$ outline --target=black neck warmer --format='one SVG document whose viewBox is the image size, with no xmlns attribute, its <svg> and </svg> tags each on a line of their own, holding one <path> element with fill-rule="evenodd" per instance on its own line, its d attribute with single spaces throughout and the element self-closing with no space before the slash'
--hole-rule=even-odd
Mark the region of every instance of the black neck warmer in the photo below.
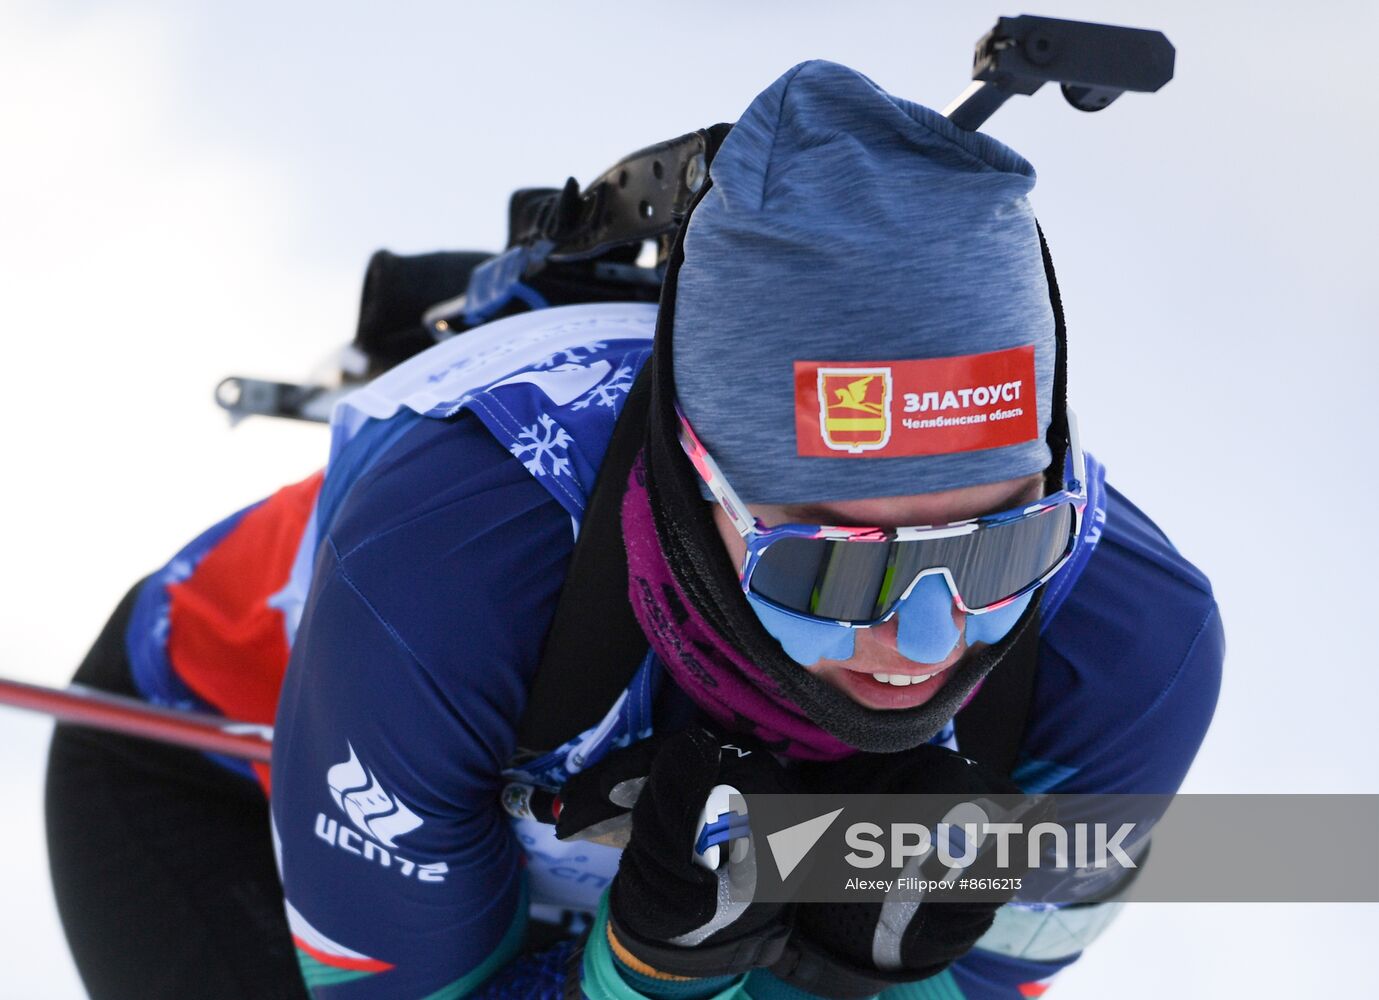
<svg viewBox="0 0 1379 1000">
<path fill-rule="evenodd" d="M 1017 649 L 1024 655 L 1035 655 L 1036 643 L 1020 641 L 1031 630 L 1038 635 L 1038 595 L 1001 643 L 969 652 L 937 694 L 924 704 L 907 710 L 874 710 L 858 704 L 787 656 L 751 610 L 712 517 L 710 505 L 701 498 L 697 476 L 678 442 L 671 341 L 678 269 L 683 257 L 683 225 L 669 261 L 661 298 L 651 366 L 651 393 L 645 447 L 647 484 L 658 540 L 680 587 L 704 618 L 733 648 L 756 664 L 779 685 L 781 692 L 826 732 L 861 751 L 890 753 L 909 749 L 931 740 L 967 701 L 983 678 Z M 1064 426 L 1064 344 L 1061 308 L 1046 249 L 1045 262 L 1054 306 L 1059 345 L 1054 396 L 1055 413 L 1050 428 L 1051 444 L 1055 429 Z M 1061 468 L 1065 447 L 1061 443 L 1054 449 L 1055 467 Z"/>
</svg>

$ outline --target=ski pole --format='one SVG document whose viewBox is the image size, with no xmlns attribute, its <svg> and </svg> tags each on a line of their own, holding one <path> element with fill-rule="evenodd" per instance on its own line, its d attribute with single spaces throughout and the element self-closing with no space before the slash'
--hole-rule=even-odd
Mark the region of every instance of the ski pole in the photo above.
<svg viewBox="0 0 1379 1000">
<path fill-rule="evenodd" d="M 271 762 L 273 727 L 231 720 L 201 712 L 151 705 L 131 697 L 106 692 L 77 684 L 57 688 L 0 678 L 0 705 L 42 713 L 63 722 L 265 763 Z M 522 783 L 508 783 L 499 797 L 504 811 L 515 818 L 529 818 L 546 825 L 554 825 L 561 811 L 559 792 Z M 697 824 L 700 829 L 694 853 L 695 862 L 712 870 L 719 865 L 719 844 L 747 835 L 745 820 L 731 824 L 719 817 L 727 815 L 726 794 L 712 811 L 702 810 Z"/>
<path fill-rule="evenodd" d="M 271 760 L 273 730 L 269 726 L 240 722 L 204 713 L 151 705 L 140 700 L 76 684 L 58 688 L 0 678 L 0 705 L 46 714 L 63 722 L 265 763 Z M 559 814 L 559 796 L 553 791 L 519 783 L 509 783 L 502 794 L 502 805 L 511 816 L 532 818 L 552 826 Z"/>
<path fill-rule="evenodd" d="M 231 720 L 204 713 L 151 705 L 136 699 L 74 684 L 66 688 L 55 688 L 0 678 L 0 704 L 50 715 L 60 721 L 265 763 L 271 759 L 272 727 Z"/>
</svg>

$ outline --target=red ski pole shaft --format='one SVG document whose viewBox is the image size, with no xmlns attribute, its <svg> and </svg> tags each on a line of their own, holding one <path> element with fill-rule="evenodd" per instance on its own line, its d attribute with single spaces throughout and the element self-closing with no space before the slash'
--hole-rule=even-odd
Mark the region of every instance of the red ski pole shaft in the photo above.
<svg viewBox="0 0 1379 1000">
<path fill-rule="evenodd" d="M 139 700 L 75 684 L 60 689 L 0 678 L 0 705 L 46 714 L 60 721 L 265 763 L 270 762 L 272 749 L 272 727 L 231 720 L 209 714 L 150 705 Z M 555 791 L 518 783 L 506 785 L 500 802 L 510 815 L 553 825 L 560 812 L 560 799 Z"/>
<path fill-rule="evenodd" d="M 50 715 L 61 721 L 266 763 L 271 759 L 272 727 L 234 721 L 208 714 L 150 705 L 136 699 L 77 685 L 59 689 L 0 678 L 0 704 Z"/>
</svg>

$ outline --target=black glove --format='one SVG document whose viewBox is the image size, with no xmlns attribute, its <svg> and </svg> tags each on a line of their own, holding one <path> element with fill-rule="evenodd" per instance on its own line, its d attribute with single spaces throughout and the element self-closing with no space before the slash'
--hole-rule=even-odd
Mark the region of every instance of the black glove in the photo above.
<svg viewBox="0 0 1379 1000">
<path fill-rule="evenodd" d="M 976 900 L 951 893 L 921 898 L 919 906 L 900 902 L 812 903 L 798 905 L 794 932 L 785 955 L 772 969 L 778 977 L 809 992 L 836 997 L 867 997 L 897 983 L 918 981 L 937 974 L 968 951 L 991 926 L 996 912 L 1015 893 L 1012 888 L 1002 899 Z M 975 800 L 987 795 L 1020 795 L 1020 789 L 1004 777 L 948 749 L 926 745 L 898 754 L 860 754 L 836 763 L 806 766 L 801 780 L 809 791 L 940 795 Z M 1020 821 L 1028 827 L 1052 816 L 1048 800 L 1026 798 L 1013 815 L 990 816 L 993 821 Z M 1024 868 L 995 869 L 995 850 L 983 849 L 963 874 L 970 877 L 1019 877 Z M 947 868 L 934 856 L 915 874 L 938 881 Z M 1010 857 L 1014 863 L 1026 857 L 1027 841 L 1023 836 L 1010 837 Z M 942 817 L 917 815 L 915 820 L 931 827 Z"/>
<path fill-rule="evenodd" d="M 721 847 L 724 863 L 712 871 L 693 860 L 701 812 L 714 786 L 727 784 L 746 794 L 787 792 L 787 773 L 761 745 L 739 737 L 720 738 L 698 727 L 617 750 L 589 769 L 573 776 L 563 787 L 556 836 L 617 842 L 630 823 L 631 831 L 610 891 L 610 921 L 616 941 L 635 957 L 657 971 L 695 978 L 739 973 L 773 963 L 782 953 L 789 931 L 785 906 L 730 899 L 730 895 L 749 897 L 755 886 L 755 851 L 748 841 L 740 841 L 729 865 L 727 845 Z"/>
</svg>

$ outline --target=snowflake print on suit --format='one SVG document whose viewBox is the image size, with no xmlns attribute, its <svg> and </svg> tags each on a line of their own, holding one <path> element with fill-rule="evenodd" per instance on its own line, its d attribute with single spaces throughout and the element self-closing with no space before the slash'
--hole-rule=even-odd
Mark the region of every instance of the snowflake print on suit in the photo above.
<svg viewBox="0 0 1379 1000">
<path fill-rule="evenodd" d="M 629 366 L 622 366 L 607 380 L 597 385 L 584 396 L 572 404 L 572 409 L 581 410 L 591 405 L 615 407 L 619 399 L 628 393 L 633 383 L 633 369 Z"/>
<path fill-rule="evenodd" d="M 536 423 L 523 428 L 509 449 L 511 453 L 522 461 L 524 466 L 533 476 L 541 477 L 549 474 L 554 477 L 571 475 L 570 462 L 566 456 L 572 438 L 549 414 L 540 414 Z M 542 463 L 547 457 L 550 461 L 549 469 Z"/>
</svg>

